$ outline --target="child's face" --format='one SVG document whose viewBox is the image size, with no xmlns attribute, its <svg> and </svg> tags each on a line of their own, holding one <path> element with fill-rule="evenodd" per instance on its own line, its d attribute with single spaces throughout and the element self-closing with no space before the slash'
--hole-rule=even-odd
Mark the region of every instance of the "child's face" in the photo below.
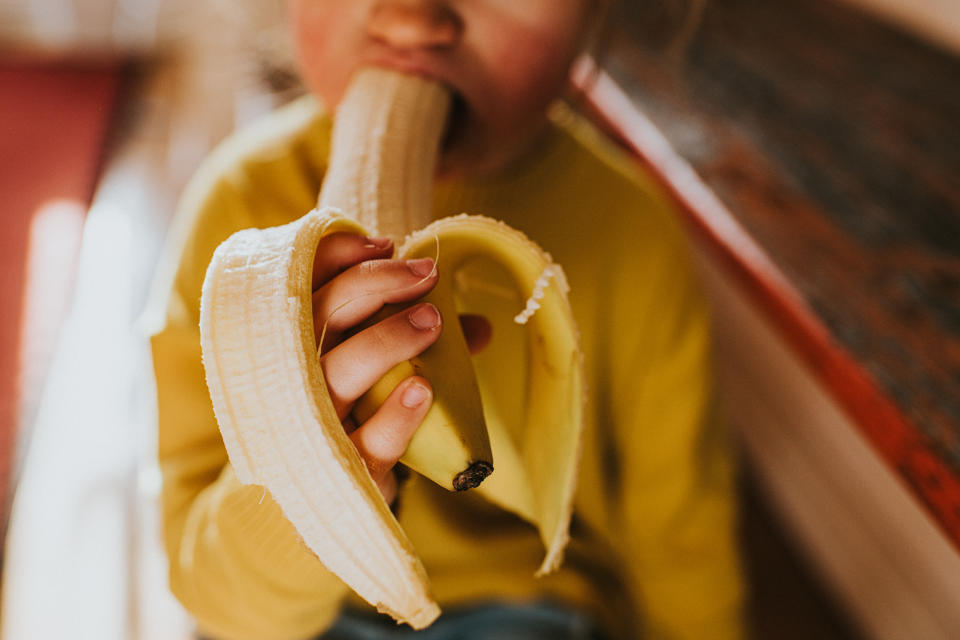
<svg viewBox="0 0 960 640">
<path fill-rule="evenodd" d="M 332 109 L 336 107 L 354 70 L 363 65 L 379 65 L 433 77 L 456 90 L 455 114 L 441 160 L 441 172 L 481 174 L 500 168 L 522 153 L 544 123 L 545 108 L 565 87 L 569 65 L 581 49 L 593 0 L 292 0 L 292 16 L 301 69 L 306 84 Z"/>
</svg>

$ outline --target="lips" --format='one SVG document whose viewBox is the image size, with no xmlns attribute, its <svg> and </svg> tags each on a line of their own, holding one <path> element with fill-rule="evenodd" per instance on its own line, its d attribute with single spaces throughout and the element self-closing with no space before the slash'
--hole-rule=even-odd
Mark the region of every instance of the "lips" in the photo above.
<svg viewBox="0 0 960 640">
<path fill-rule="evenodd" d="M 454 73 L 447 69 L 447 65 L 435 55 L 425 54 L 419 50 L 403 51 L 380 45 L 374 45 L 366 52 L 358 66 L 377 66 L 433 79 L 447 86 L 453 86 Z"/>
<path fill-rule="evenodd" d="M 457 146 L 458 141 L 462 139 L 463 134 L 468 113 L 468 108 L 467 103 L 462 94 L 457 91 L 453 91 L 452 96 L 452 102 L 446 125 L 445 130 L 441 139 L 441 151 L 446 152 Z"/>
</svg>

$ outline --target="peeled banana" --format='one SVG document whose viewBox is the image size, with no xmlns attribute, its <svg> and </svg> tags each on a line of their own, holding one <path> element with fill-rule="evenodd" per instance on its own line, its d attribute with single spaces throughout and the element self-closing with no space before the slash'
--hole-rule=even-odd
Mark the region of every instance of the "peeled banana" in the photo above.
<svg viewBox="0 0 960 640">
<path fill-rule="evenodd" d="M 360 70 L 341 100 L 332 134 L 330 160 L 318 201 L 318 209 L 335 208 L 345 212 L 373 235 L 390 237 L 395 241 L 431 222 L 432 188 L 438 153 L 451 102 L 450 94 L 443 86 L 420 77 L 406 75 L 378 68 Z"/>
<path fill-rule="evenodd" d="M 285 226 L 239 231 L 216 249 L 203 285 L 200 324 L 202 348 L 208 386 L 226 449 L 241 483 L 266 486 L 308 546 L 327 567 L 369 603 L 417 629 L 427 626 L 440 614 L 421 561 L 375 485 L 337 417 L 320 367 L 313 328 L 311 284 L 314 253 L 321 237 L 336 230 L 399 237 L 415 229 L 397 252 L 401 258 L 436 257 L 439 281 L 427 297 L 448 319 L 465 310 L 486 314 L 493 324 L 493 339 L 486 351 L 506 368 L 491 372 L 491 359 L 481 360 L 477 376 L 458 322 L 446 322 L 440 339 L 420 356 L 395 368 L 356 404 L 355 415 L 360 422 L 373 411 L 399 381 L 416 372 L 431 381 L 435 401 L 401 461 L 449 489 L 474 488 L 497 464 L 493 473 L 476 491 L 535 525 L 547 551 L 538 575 L 558 567 L 568 535 L 583 421 L 584 390 L 578 336 L 566 296 L 567 286 L 561 267 L 524 235 L 492 219 L 461 215 L 429 223 L 432 179 L 450 97 L 443 87 L 427 80 L 379 69 L 358 72 L 336 116 L 330 165 L 317 209 Z"/>
</svg>

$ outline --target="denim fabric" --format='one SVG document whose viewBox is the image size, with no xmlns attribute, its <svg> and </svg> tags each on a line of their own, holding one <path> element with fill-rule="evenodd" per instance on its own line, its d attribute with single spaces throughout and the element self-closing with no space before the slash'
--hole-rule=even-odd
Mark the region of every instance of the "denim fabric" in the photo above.
<svg viewBox="0 0 960 640">
<path fill-rule="evenodd" d="M 404 625 L 398 625 L 388 617 L 346 610 L 328 631 L 317 640 L 604 640 L 605 636 L 591 619 L 579 612 L 548 602 L 539 602 L 527 605 L 493 603 L 446 611 L 427 630 L 415 631 Z"/>
</svg>

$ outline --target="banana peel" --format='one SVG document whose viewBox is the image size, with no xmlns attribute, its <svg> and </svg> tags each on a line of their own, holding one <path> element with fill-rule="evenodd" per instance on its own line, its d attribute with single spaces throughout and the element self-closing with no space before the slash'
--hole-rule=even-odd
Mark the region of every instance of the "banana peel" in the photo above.
<svg viewBox="0 0 960 640">
<path fill-rule="evenodd" d="M 316 210 L 285 226 L 236 233 L 217 249 L 206 274 L 201 301 L 201 341 L 208 386 L 228 455 L 241 483 L 265 486 L 315 555 L 358 594 L 379 609 L 418 629 L 429 625 L 440 613 L 421 560 L 378 490 L 336 416 L 317 357 L 312 314 L 312 266 L 318 241 L 329 232 L 404 234 L 429 219 L 430 189 L 449 95 L 431 81 L 373 68 L 357 75 L 336 118 L 331 166 Z M 546 551 L 538 576 L 558 568 L 567 542 L 581 445 L 585 397 L 579 337 L 567 297 L 568 286 L 561 267 L 522 233 L 487 217 L 460 215 L 432 222 L 408 236 L 397 253 L 402 258 L 436 257 L 439 282 L 427 296 L 447 319 L 464 310 L 483 313 L 493 324 L 493 338 L 485 351 L 504 364 L 475 370 L 458 322 L 447 322 L 439 340 L 418 357 L 393 369 L 358 405 L 358 411 L 372 413 L 398 382 L 414 372 L 424 375 L 434 388 L 434 402 L 401 461 L 448 489 L 473 488 L 490 501 L 522 517 L 538 529 Z M 331 202 L 344 199 L 350 219 Z"/>
</svg>

